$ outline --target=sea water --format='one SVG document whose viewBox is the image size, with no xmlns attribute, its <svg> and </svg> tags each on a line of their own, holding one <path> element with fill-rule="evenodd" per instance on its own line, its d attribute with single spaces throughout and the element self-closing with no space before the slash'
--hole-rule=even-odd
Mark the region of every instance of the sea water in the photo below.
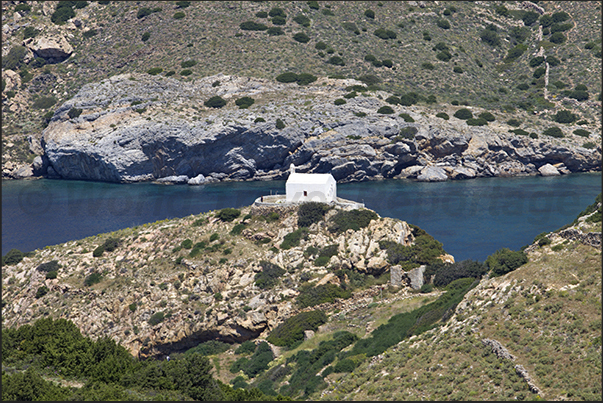
<svg viewBox="0 0 603 403">
<path fill-rule="evenodd" d="M 444 249 L 458 261 L 466 259 L 483 260 L 498 249 L 505 247 L 516 250 L 532 241 L 539 233 L 553 231 L 574 220 L 585 207 L 593 203 L 596 196 L 601 190 L 601 172 L 552 177 L 479 178 L 468 180 L 427 183 L 408 180 L 389 180 L 342 184 L 337 185 L 337 196 L 362 203 L 382 216 L 398 218 L 423 229 L 443 244 Z M 41 180 L 2 181 L 2 255 L 14 247 L 24 252 L 93 235 L 164 219 L 180 217 L 224 208 L 246 206 L 262 195 L 285 194 L 285 181 L 228 182 L 197 186 L 142 183 L 129 184 L 39 179 Z"/>
</svg>

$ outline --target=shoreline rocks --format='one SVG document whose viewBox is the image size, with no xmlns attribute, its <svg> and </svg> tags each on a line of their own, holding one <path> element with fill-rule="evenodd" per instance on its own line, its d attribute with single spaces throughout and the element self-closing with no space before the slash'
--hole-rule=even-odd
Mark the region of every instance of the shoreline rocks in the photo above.
<svg viewBox="0 0 603 403">
<path fill-rule="evenodd" d="M 397 115 L 380 115 L 375 112 L 384 101 L 371 97 L 351 98 L 345 107 L 335 106 L 330 98 L 341 96 L 345 90 L 336 80 L 321 79 L 325 85 L 300 87 L 263 80 L 220 75 L 201 79 L 189 84 L 163 77 L 130 74 L 111 77 L 101 82 L 84 86 L 76 96 L 58 108 L 42 136 L 41 144 L 48 162 L 47 173 L 51 168 L 62 178 L 126 183 L 144 181 L 199 184 L 220 181 L 277 180 L 286 178 L 288 166 L 293 162 L 301 172 L 314 173 L 331 172 L 340 183 L 393 178 L 405 178 L 423 181 L 442 181 L 496 176 L 553 175 L 601 170 L 601 148 L 587 149 L 577 146 L 570 137 L 564 142 L 551 138 L 532 139 L 504 131 L 499 127 L 464 127 L 464 122 L 449 122 L 416 114 L 416 121 L 410 124 Z M 248 109 L 236 109 L 230 105 L 219 109 L 203 107 L 203 101 L 217 92 L 210 84 L 220 77 L 219 93 L 232 105 L 239 96 L 255 96 L 258 105 Z M 72 108 L 83 110 L 78 117 L 71 118 L 67 115 Z M 287 103 L 273 101 L 274 95 L 290 97 Z M 302 101 L 308 96 L 316 97 L 310 107 Z M 285 127 L 277 127 L 277 120 L 283 121 Z M 400 111 L 413 109 L 397 106 Z M 360 111 L 367 115 L 358 117 Z"/>
</svg>

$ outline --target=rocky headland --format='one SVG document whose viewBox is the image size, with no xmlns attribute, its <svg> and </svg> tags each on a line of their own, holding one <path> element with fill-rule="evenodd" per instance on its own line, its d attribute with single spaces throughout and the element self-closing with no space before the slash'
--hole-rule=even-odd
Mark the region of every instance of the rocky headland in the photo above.
<svg viewBox="0 0 603 403">
<path fill-rule="evenodd" d="M 469 126 L 465 121 L 451 116 L 463 106 L 439 106 L 432 109 L 416 106 L 391 105 L 384 100 L 391 95 L 384 91 L 358 92 L 355 97 L 348 97 L 345 104 L 335 105 L 334 101 L 351 92 L 350 86 L 363 86 L 361 82 L 351 79 L 320 78 L 310 85 L 285 84 L 269 80 L 221 75 L 212 76 L 189 82 L 145 74 L 124 74 L 82 87 L 78 94 L 58 108 L 42 136 L 41 144 L 44 154 L 32 163 L 33 174 L 48 177 L 116 182 L 156 181 L 197 184 L 228 180 L 285 180 L 290 163 L 295 164 L 300 172 L 322 173 L 330 171 L 338 182 L 391 178 L 415 178 L 423 182 L 497 176 L 540 175 L 546 176 L 601 170 L 601 146 L 589 150 L 581 146 L 584 139 L 571 133 L 572 127 L 564 128 L 564 139 L 539 134 L 537 138 L 513 133 L 504 116 L 495 114 L 496 120 L 485 126 Z M 203 103 L 213 96 L 219 96 L 228 102 L 223 108 L 206 107 Z M 234 102 L 241 97 L 252 97 L 256 102 L 248 109 L 240 109 Z M 376 112 L 383 106 L 390 106 L 394 113 L 386 114 Z M 449 120 L 434 116 L 441 112 L 448 113 Z M 482 109 L 468 107 L 476 117 Z M 535 132 L 541 132 L 546 126 L 532 128 Z"/>
<path fill-rule="evenodd" d="M 3 324 L 10 327 L 26 324 L 46 315 L 72 320 L 85 335 L 94 338 L 107 336 L 127 347 L 132 354 L 143 357 L 162 356 L 191 348 L 207 340 L 220 340 L 235 343 L 266 336 L 279 324 L 301 310 L 293 299 L 300 294 L 299 285 L 307 281 L 314 286 L 341 283 L 332 270 L 345 269 L 377 277 L 390 271 L 386 250 L 379 249 L 379 241 L 388 241 L 408 246 L 414 243 L 413 230 L 405 221 L 378 217 L 363 228 L 338 234 L 328 230 L 328 220 L 341 209 L 330 210 L 324 219 L 308 228 L 307 237 L 291 248 L 280 248 L 286 236 L 297 229 L 297 208 L 252 207 L 242 208 L 240 218 L 232 222 L 224 222 L 213 212 L 150 224 L 49 247 L 35 251 L 15 266 L 3 266 Z M 357 305 L 367 305 L 378 292 L 378 286 L 356 290 L 351 298 L 304 309 L 348 310 Z M 257 274 L 263 271 L 263 262 L 269 262 L 285 270 L 274 287 L 269 289 L 257 286 Z M 397 286 L 400 299 L 418 284 L 402 270 Z M 95 250 L 107 238 L 119 239 L 119 246 L 98 256 Z M 324 245 L 332 245 L 336 250 L 325 265 L 315 264 Z M 46 275 L 47 267 L 53 262 L 56 277 Z M 453 256 L 442 254 L 441 259 L 453 262 Z M 162 317 L 158 324 L 152 320 L 153 315 Z M 240 232 L 232 231 L 238 224 Z M 96 275 L 98 282 L 89 280 Z"/>
</svg>

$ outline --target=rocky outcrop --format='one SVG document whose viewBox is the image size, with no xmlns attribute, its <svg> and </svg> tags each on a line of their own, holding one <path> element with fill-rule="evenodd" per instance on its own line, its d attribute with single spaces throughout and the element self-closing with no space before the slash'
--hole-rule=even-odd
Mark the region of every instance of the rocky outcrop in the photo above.
<svg viewBox="0 0 603 403">
<path fill-rule="evenodd" d="M 337 252 L 328 264 L 331 269 L 341 268 L 374 275 L 382 274 L 390 269 L 385 252 L 379 248 L 379 241 L 397 242 L 409 247 L 414 241 L 411 228 L 406 222 L 385 217 L 372 220 L 366 228 L 335 235 L 329 231 L 325 220 L 311 225 L 307 237 L 297 246 L 285 250 L 278 248 L 286 235 L 297 229 L 296 206 L 280 210 L 255 206 L 242 209 L 240 217 L 246 217 L 245 229 L 237 236 L 231 232 L 237 222 L 222 222 L 212 213 L 203 214 L 202 225 L 192 225 L 201 217 L 190 217 L 149 224 L 135 230 L 124 230 L 111 235 L 121 239 L 117 249 L 95 258 L 92 253 L 99 241 L 94 237 L 36 251 L 15 266 L 3 266 L 3 323 L 7 326 L 18 326 L 35 321 L 42 312 L 73 321 L 85 335 L 94 338 L 107 336 L 127 347 L 133 355 L 162 357 L 174 352 L 183 351 L 208 340 L 220 340 L 233 343 L 263 337 L 287 318 L 301 311 L 293 299 L 300 293 L 299 285 L 306 281 L 315 286 L 326 284 L 340 285 L 342 280 L 324 267 L 315 265 L 316 256 L 309 256 L 304 252 L 311 247 L 318 249 L 328 245 L 337 246 Z M 307 310 L 321 309 L 329 312 L 338 309 L 344 312 L 360 304 L 367 306 L 380 291 L 379 286 L 357 290 L 350 299 L 303 308 Z M 276 285 L 271 288 L 260 288 L 255 282 L 257 273 L 262 272 L 261 261 L 267 261 L 284 269 Z M 36 269 L 39 265 L 56 259 L 59 267 L 57 279 L 45 279 L 45 273 Z M 195 256 L 181 246 L 186 237 L 195 243 L 203 241 L 206 248 Z M 101 284 L 85 286 L 84 279 L 93 273 L 102 273 Z M 278 210 L 279 221 L 268 223 L 261 217 Z M 36 298 L 37 289 L 44 286 L 49 292 L 42 298 Z M 327 213 L 326 219 L 338 211 L 334 209 Z M 209 237 L 217 233 L 218 239 Z"/>
<path fill-rule="evenodd" d="M 145 75 L 120 75 L 83 87 L 75 97 L 59 107 L 43 134 L 42 145 L 52 168 L 63 178 L 119 182 L 151 181 L 177 177 L 179 182 L 188 183 L 190 179 L 203 177 L 207 181 L 284 179 L 292 162 L 300 172 L 332 173 L 339 182 L 389 178 L 416 178 L 425 182 L 495 176 L 536 175 L 544 165 L 545 175 L 552 171 L 550 167 L 562 173 L 601 170 L 601 149 L 590 150 L 577 146 L 579 140 L 535 139 L 510 133 L 500 125 L 473 128 L 455 118 L 450 122 L 417 113 L 417 107 L 397 107 L 395 115 L 380 115 L 375 111 L 386 102 L 376 97 L 366 96 L 349 99 L 345 106 L 335 106 L 332 100 L 345 94 L 345 86 L 360 83 L 354 80 L 319 79 L 314 86 L 300 86 L 264 80 L 221 75 L 204 78 L 189 84 L 168 78 Z M 215 95 L 223 97 L 229 103 L 221 109 L 204 107 L 203 102 Z M 252 96 L 257 102 L 249 109 L 237 109 L 233 102 L 241 96 Z M 415 116 L 415 123 L 408 123 L 396 114 L 403 111 Z M 82 110 L 80 116 L 68 117 L 73 107 Z M 276 119 L 284 121 L 285 128 L 276 128 Z M 221 86 L 211 86 L 218 80 Z"/>
<path fill-rule="evenodd" d="M 40 57 L 46 60 L 47 63 L 59 63 L 67 59 L 73 52 L 73 48 L 65 38 L 59 34 L 55 36 L 49 37 L 45 36 L 36 38 L 28 38 L 23 43 L 24 46 L 33 53 L 34 57 Z"/>
</svg>

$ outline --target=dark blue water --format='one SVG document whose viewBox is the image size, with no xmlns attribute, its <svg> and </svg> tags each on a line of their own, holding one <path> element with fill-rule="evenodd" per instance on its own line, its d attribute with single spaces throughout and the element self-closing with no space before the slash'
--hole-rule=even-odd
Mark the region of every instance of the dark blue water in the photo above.
<svg viewBox="0 0 603 403">
<path fill-rule="evenodd" d="M 541 232 L 555 230 L 572 221 L 601 191 L 601 173 L 555 177 L 490 178 L 434 183 L 423 183 L 405 180 L 338 184 L 338 196 L 361 202 L 381 215 L 398 218 L 419 226 L 443 243 L 444 249 L 458 260 L 469 259 L 483 260 L 502 246 L 516 250 L 529 243 Z M 148 184 L 115 184 L 79 181 L 36 180 L 32 181 L 2 181 L 2 254 L 13 248 L 26 251 L 167 218 L 175 218 L 228 207 L 239 207 L 250 205 L 258 196 L 285 192 L 285 181 L 223 183 L 194 187 L 185 185 L 171 186 Z"/>
</svg>

